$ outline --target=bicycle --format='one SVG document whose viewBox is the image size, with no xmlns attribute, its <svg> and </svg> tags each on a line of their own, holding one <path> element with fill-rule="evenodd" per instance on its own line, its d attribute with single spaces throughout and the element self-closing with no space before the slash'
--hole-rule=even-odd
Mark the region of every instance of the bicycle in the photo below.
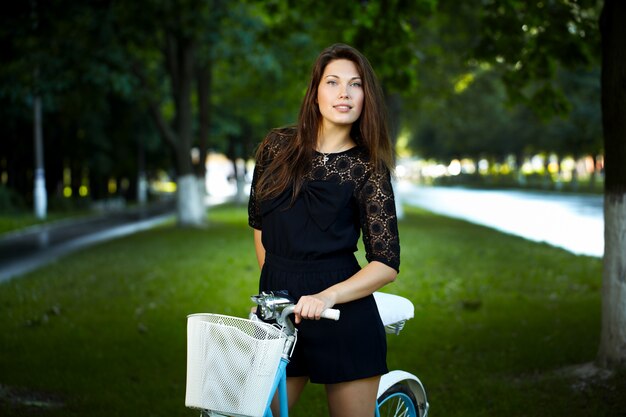
<svg viewBox="0 0 626 417">
<path fill-rule="evenodd" d="M 278 392 L 280 417 L 288 417 L 286 381 L 286 368 L 297 339 L 297 331 L 289 316 L 293 313 L 294 305 L 292 300 L 283 293 L 261 293 L 252 297 L 264 320 L 276 320 L 274 325 L 260 320 L 252 313 L 248 319 L 209 313 L 190 314 L 187 321 L 187 380 L 185 406 L 201 410 L 201 417 L 272 417 L 270 406 L 274 393 Z M 375 417 L 388 416 L 427 417 L 429 408 L 425 389 L 417 376 L 402 370 L 394 370 L 381 377 L 378 389 Z M 413 317 L 414 306 L 407 298 L 375 291 L 374 296 L 387 334 L 398 335 L 408 319 Z M 339 320 L 340 310 L 327 309 L 321 314 L 324 319 Z"/>
</svg>

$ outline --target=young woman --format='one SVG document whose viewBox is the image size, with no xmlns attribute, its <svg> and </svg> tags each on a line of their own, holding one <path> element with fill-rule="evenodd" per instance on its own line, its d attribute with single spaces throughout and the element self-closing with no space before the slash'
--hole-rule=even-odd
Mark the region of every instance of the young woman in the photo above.
<svg viewBox="0 0 626 417">
<path fill-rule="evenodd" d="M 249 205 L 249 224 L 254 230 L 254 241 L 258 263 L 261 268 L 260 291 L 287 290 L 297 303 L 294 313 L 299 332 L 296 346 L 287 370 L 290 407 L 296 402 L 307 381 L 325 384 L 330 414 L 334 417 L 374 416 L 378 382 L 381 375 L 387 372 L 385 334 L 372 293 L 395 279 L 399 269 L 400 250 L 393 192 L 390 180 L 392 150 L 387 129 L 382 91 L 367 59 L 357 50 L 347 45 L 335 44 L 321 52 L 314 65 L 310 82 L 300 110 L 297 127 L 272 130 L 258 149 Z M 354 255 L 361 230 L 368 264 L 361 269 Z M 341 310 L 340 321 L 319 320 L 322 311 L 332 307 Z"/>
</svg>

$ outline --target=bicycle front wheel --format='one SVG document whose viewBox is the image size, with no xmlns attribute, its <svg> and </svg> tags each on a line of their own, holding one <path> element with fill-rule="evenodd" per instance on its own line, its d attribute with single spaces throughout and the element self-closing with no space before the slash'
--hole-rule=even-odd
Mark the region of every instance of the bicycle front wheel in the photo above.
<svg viewBox="0 0 626 417">
<path fill-rule="evenodd" d="M 396 383 L 384 392 L 379 398 L 377 402 L 377 406 L 378 416 L 383 417 L 421 417 L 418 413 L 419 408 L 416 400 L 410 389 L 405 385 L 401 383 Z"/>
</svg>

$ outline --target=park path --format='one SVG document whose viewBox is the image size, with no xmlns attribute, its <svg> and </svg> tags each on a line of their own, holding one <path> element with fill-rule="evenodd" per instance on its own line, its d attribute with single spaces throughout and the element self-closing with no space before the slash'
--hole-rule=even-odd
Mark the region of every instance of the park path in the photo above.
<svg viewBox="0 0 626 417">
<path fill-rule="evenodd" d="M 0 238 L 0 283 L 24 274 L 79 249 L 101 242 L 151 228 L 172 218 L 174 214 L 174 202 L 160 202 L 141 207 L 107 212 L 100 215 L 90 216 L 84 218 L 70 219 L 35 226 L 12 233 L 8 233 Z"/>
<path fill-rule="evenodd" d="M 544 242 L 567 250 L 575 254 L 603 257 L 604 247 L 603 197 L 596 195 L 510 190 L 480 190 L 457 187 L 427 187 L 401 181 L 396 184 L 396 192 L 404 204 L 420 207 L 439 214 L 462 219 L 539 242 Z"/>
</svg>

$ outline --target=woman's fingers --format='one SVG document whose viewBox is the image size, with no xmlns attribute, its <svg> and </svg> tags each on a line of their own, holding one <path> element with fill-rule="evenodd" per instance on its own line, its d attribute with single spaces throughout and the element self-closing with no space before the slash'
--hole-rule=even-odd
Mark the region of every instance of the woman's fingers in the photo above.
<svg viewBox="0 0 626 417">
<path fill-rule="evenodd" d="M 296 323 L 300 323 L 301 319 L 312 319 L 319 320 L 323 311 L 328 308 L 327 303 L 324 299 L 316 296 L 302 296 L 299 300 L 294 309 L 295 319 Z"/>
</svg>

